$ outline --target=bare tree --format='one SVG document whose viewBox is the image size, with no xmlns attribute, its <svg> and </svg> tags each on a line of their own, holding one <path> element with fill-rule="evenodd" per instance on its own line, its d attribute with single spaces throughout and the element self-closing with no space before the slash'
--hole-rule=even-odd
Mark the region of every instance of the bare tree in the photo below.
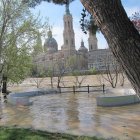
<svg viewBox="0 0 140 140">
<path fill-rule="evenodd" d="M 54 83 L 54 74 L 55 76 L 54 71 L 55 68 L 53 62 L 52 65 L 47 68 L 46 72 L 46 76 L 50 78 L 51 88 L 55 87 L 54 86 L 53 81 Z"/>
<path fill-rule="evenodd" d="M 121 69 L 119 74 L 120 86 L 124 86 L 125 82 L 126 76 L 123 70 L 124 69 Z"/>
<path fill-rule="evenodd" d="M 41 86 L 42 81 L 43 83 L 44 78 L 36 77 L 32 78 L 32 79 L 35 83 L 37 88 L 40 88 Z"/>
<path fill-rule="evenodd" d="M 100 73 L 103 78 L 104 79 L 109 82 L 112 87 L 113 88 L 114 88 L 118 85 L 117 84 L 119 78 L 119 74 L 121 70 L 121 67 L 113 56 L 110 51 L 108 51 L 102 61 L 103 67 L 104 65 L 104 70 L 100 71 Z"/>
<path fill-rule="evenodd" d="M 75 81 L 74 82 L 75 86 L 80 87 L 84 81 L 87 77 L 87 75 L 85 75 L 85 74 L 80 72 L 80 71 L 75 70 L 75 71 L 72 72 L 72 74 L 74 77 Z"/>
<path fill-rule="evenodd" d="M 67 66 L 64 59 L 62 58 L 58 60 L 56 60 L 56 66 L 55 64 L 56 68 L 56 69 L 55 73 L 57 78 L 57 87 L 60 87 L 60 83 L 62 83 L 62 79 L 67 70 Z M 64 86 L 64 83 L 63 84 Z"/>
<path fill-rule="evenodd" d="M 43 82 L 45 77 L 46 77 L 46 73 L 45 72 L 44 67 L 43 67 L 40 65 L 35 65 L 34 63 L 32 71 L 32 75 L 30 76 L 34 77 L 30 80 L 33 81 L 35 82 L 33 83 L 35 83 L 37 88 L 40 88 L 42 83 Z"/>
</svg>

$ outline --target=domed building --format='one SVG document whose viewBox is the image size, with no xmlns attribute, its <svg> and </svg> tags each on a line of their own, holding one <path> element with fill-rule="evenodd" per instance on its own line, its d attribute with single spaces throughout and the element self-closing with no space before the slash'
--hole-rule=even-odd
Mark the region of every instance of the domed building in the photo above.
<svg viewBox="0 0 140 140">
<path fill-rule="evenodd" d="M 48 32 L 48 37 L 45 41 L 44 46 L 44 52 L 50 53 L 54 53 L 58 51 L 58 45 L 56 41 L 52 36 L 52 32 L 50 29 Z"/>
<path fill-rule="evenodd" d="M 73 19 L 71 14 L 69 10 L 69 6 L 67 3 L 66 7 L 66 11 L 63 18 L 64 25 L 63 36 L 63 44 L 60 50 L 58 50 L 58 45 L 56 40 L 54 39 L 52 35 L 52 31 L 49 29 L 47 36 L 48 36 L 44 43 L 44 52 L 37 55 L 33 58 L 33 63 L 41 69 L 43 69 L 42 68 L 46 70 L 50 68 L 51 67 L 53 67 L 53 70 L 57 73 L 59 70 L 59 68 L 64 68 L 65 70 L 69 71 L 70 68 L 66 68 L 66 70 L 65 67 L 67 63 L 71 58 L 75 58 L 76 63 L 75 67 L 76 71 L 78 67 L 78 70 L 89 70 L 93 68 L 100 71 L 105 70 L 105 65 L 104 61 L 106 56 L 109 55 L 110 55 L 110 59 L 112 59 L 112 54 L 109 49 L 98 49 L 97 44 L 97 40 L 96 35 L 89 33 L 88 44 L 89 51 L 85 46 L 83 40 L 81 41 L 81 45 L 79 49 L 77 50 L 76 51 L 75 42 L 75 35 L 73 27 Z M 110 63 L 111 65 L 111 60 Z"/>
<path fill-rule="evenodd" d="M 83 39 L 81 42 L 81 45 L 79 49 L 78 50 L 79 52 L 84 53 L 88 53 L 88 50 L 84 45 Z"/>
</svg>

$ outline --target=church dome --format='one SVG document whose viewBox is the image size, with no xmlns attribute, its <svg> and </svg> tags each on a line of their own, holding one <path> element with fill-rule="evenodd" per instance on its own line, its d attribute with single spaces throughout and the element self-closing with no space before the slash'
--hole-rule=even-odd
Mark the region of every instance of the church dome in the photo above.
<svg viewBox="0 0 140 140">
<path fill-rule="evenodd" d="M 46 52 L 53 53 L 58 51 L 58 45 L 56 41 L 52 36 L 52 33 L 49 29 L 48 33 L 48 37 L 45 41 L 44 46 L 44 51 Z"/>
<path fill-rule="evenodd" d="M 86 53 L 88 52 L 88 50 L 84 45 L 83 39 L 81 42 L 81 45 L 79 49 L 78 50 L 79 52 Z"/>
</svg>

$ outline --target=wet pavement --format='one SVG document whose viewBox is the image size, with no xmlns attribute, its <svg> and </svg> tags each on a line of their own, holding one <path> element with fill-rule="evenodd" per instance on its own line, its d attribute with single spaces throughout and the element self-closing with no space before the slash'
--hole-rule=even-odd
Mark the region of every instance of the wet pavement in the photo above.
<svg viewBox="0 0 140 140">
<path fill-rule="evenodd" d="M 1 101 L 0 108 L 0 125 L 11 126 L 17 126 L 36 129 L 45 130 L 53 132 L 59 132 L 82 135 L 95 136 L 107 138 L 116 137 L 122 140 L 140 140 L 140 104 L 131 105 L 127 106 L 115 107 L 97 107 L 95 98 L 98 93 L 76 93 L 75 95 L 72 93 L 64 93 L 62 94 L 52 94 L 33 97 L 29 99 L 34 103 L 29 106 L 14 106 L 6 104 Z"/>
</svg>

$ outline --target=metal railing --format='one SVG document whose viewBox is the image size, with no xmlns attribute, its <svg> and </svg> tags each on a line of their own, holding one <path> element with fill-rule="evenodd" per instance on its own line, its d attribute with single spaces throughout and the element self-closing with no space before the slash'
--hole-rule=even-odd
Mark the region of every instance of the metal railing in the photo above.
<svg viewBox="0 0 140 140">
<path fill-rule="evenodd" d="M 75 94 L 77 92 L 88 92 L 88 93 L 92 92 L 103 91 L 101 92 L 105 93 L 105 85 L 103 84 L 104 85 L 90 86 L 91 85 L 83 86 L 76 86 L 62 87 L 60 86 L 56 88 L 58 88 L 60 93 L 73 92 Z M 84 88 L 84 90 L 79 90 L 82 88 Z M 66 90 L 61 90 L 64 89 Z"/>
</svg>

